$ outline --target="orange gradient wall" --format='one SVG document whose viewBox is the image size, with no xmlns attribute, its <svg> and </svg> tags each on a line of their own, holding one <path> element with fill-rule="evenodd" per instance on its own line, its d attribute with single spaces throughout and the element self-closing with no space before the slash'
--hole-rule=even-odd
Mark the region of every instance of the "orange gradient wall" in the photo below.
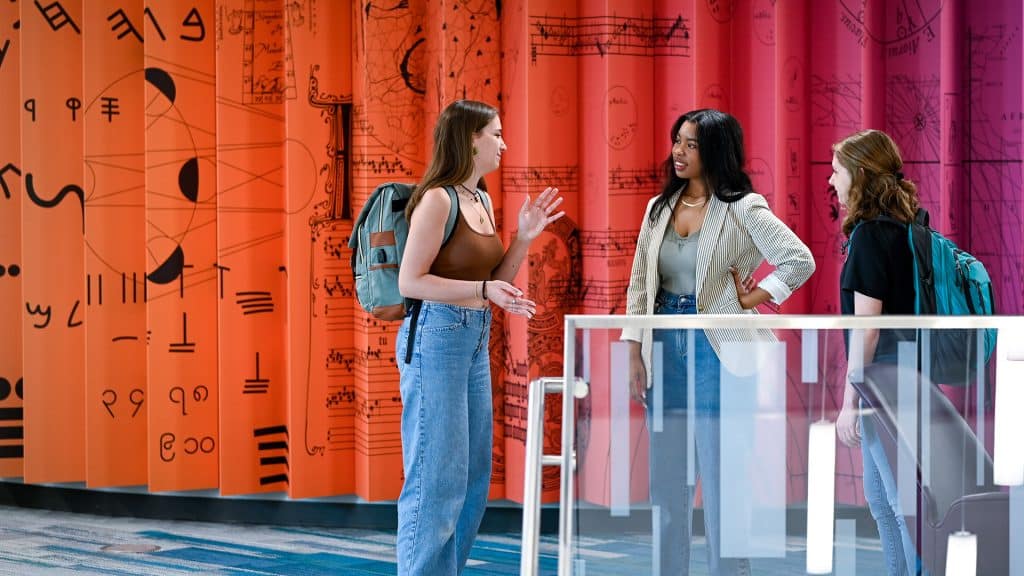
<svg viewBox="0 0 1024 576">
<path fill-rule="evenodd" d="M 1024 218 L 1021 164 L 1021 37 L 1001 25 L 1024 20 L 1019 2 L 984 0 L 969 12 L 965 0 L 869 0 L 863 12 L 848 0 L 511 0 L 414 0 L 392 3 L 314 0 L 68 0 L 52 3 L 0 1 L 0 437 L 0 476 L 43 482 L 85 481 L 89 486 L 146 485 L 150 491 L 217 489 L 225 495 L 282 492 L 293 498 L 354 494 L 369 500 L 395 499 L 402 483 L 399 391 L 394 340 L 399 324 L 369 318 L 355 300 L 347 245 L 354 217 L 377 184 L 417 181 L 428 162 L 435 118 L 455 98 L 474 98 L 499 106 L 508 147 L 502 169 L 487 177 L 502 239 L 512 241 L 521 205 L 550 185 L 561 189 L 566 215 L 535 241 L 516 281 L 539 305 L 531 321 L 496 313 L 491 338 L 494 410 L 493 497 L 521 500 L 528 382 L 561 373 L 565 313 L 621 314 L 639 223 L 648 199 L 658 191 L 674 118 L 693 107 L 717 107 L 736 115 L 745 129 L 749 173 L 776 213 L 812 247 L 819 270 L 782 311 L 836 313 L 842 248 L 837 200 L 827 184 L 832 142 L 865 126 L 884 129 L 894 135 L 939 229 L 984 260 L 995 279 L 1000 312 L 1024 312 Z M 608 347 L 618 334 L 590 334 L 590 396 L 578 405 L 594 425 L 580 432 L 581 498 L 606 503 L 611 391 Z M 805 498 L 803 447 L 811 388 L 790 376 L 790 500 Z M 860 501 L 859 455 L 840 448 L 837 486 L 844 502 Z M 646 468 L 641 413 L 635 408 L 631 438 L 638 473 Z M 549 403 L 544 450 L 559 450 L 559 404 Z M 557 498 L 558 473 L 548 469 L 543 484 L 546 499 Z M 838 371 L 827 382 L 833 407 L 841 393 Z M 645 497 L 641 481 L 631 496 Z"/>
</svg>

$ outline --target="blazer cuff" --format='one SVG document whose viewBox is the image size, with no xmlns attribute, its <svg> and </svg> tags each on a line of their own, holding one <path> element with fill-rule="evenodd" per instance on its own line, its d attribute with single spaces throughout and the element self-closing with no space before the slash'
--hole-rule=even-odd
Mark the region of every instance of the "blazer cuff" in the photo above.
<svg viewBox="0 0 1024 576">
<path fill-rule="evenodd" d="M 629 341 L 642 342 L 643 330 L 642 328 L 623 328 L 621 333 L 620 340 L 623 341 Z"/>
<path fill-rule="evenodd" d="M 766 291 L 772 296 L 771 301 L 776 304 L 781 304 L 792 294 L 792 290 L 781 280 L 775 274 L 771 274 L 760 281 L 758 286 Z"/>
</svg>

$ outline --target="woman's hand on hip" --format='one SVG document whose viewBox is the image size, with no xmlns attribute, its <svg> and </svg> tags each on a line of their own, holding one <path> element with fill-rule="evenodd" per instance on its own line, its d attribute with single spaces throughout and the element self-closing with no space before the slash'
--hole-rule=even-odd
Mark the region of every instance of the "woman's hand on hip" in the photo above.
<svg viewBox="0 0 1024 576">
<path fill-rule="evenodd" d="M 536 304 L 531 300 L 523 298 L 523 292 L 511 284 L 501 280 L 489 280 L 487 283 L 487 291 L 488 299 L 496 305 L 510 313 L 530 318 L 536 313 Z"/>
<path fill-rule="evenodd" d="M 558 195 L 558 188 L 549 187 L 533 201 L 527 195 L 518 217 L 518 236 L 529 243 L 540 235 L 547 226 L 565 215 L 564 211 L 554 212 L 557 207 L 563 202 L 564 198 Z"/>
<path fill-rule="evenodd" d="M 754 291 L 757 287 L 757 281 L 753 278 L 752 274 L 748 274 L 743 278 L 736 267 L 730 266 L 729 270 L 732 275 L 735 284 L 737 295 L 741 308 L 748 310 L 754 308 L 760 303 L 757 298 Z"/>
</svg>

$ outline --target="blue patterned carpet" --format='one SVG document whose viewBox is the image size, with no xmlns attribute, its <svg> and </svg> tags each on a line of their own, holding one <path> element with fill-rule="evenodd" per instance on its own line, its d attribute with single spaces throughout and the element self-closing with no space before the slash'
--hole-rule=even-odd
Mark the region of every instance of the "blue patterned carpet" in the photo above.
<svg viewBox="0 0 1024 576">
<path fill-rule="evenodd" d="M 106 517 L 0 506 L 0 574 L 21 576 L 73 574 L 142 575 L 354 575 L 395 575 L 394 532 L 343 529 L 204 523 Z M 641 576 L 650 573 L 650 536 L 626 535 L 614 539 L 580 538 L 576 574 Z M 483 534 L 474 547 L 466 575 L 518 574 L 520 545 L 519 534 Z M 790 538 L 785 558 L 754 560 L 754 574 L 769 576 L 805 573 L 803 539 Z M 858 539 L 856 551 L 856 574 L 883 574 L 877 540 Z M 556 573 L 557 536 L 542 537 L 540 566 L 543 574 Z M 707 574 L 702 539 L 694 542 L 692 575 Z"/>
</svg>

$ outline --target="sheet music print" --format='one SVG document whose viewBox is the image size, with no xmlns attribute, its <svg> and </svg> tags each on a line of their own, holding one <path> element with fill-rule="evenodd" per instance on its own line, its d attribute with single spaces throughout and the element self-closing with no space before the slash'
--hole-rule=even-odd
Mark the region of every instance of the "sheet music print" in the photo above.
<svg viewBox="0 0 1024 576">
<path fill-rule="evenodd" d="M 310 273 L 315 275 L 310 284 L 311 313 L 310 326 L 327 332 L 327 350 L 310 350 L 306 384 L 308 389 L 312 370 L 325 370 L 325 388 L 319 395 L 306 390 L 306 452 L 310 454 L 351 450 L 354 445 L 354 427 L 353 416 L 356 412 L 356 396 L 353 379 L 358 358 L 353 342 L 355 327 L 353 312 L 354 285 L 349 260 L 351 250 L 347 247 L 353 222 L 315 216 L 316 221 L 312 230 L 314 251 L 311 255 Z M 326 412 L 326 428 L 310 429 L 310 423 L 323 421 L 311 415 Z M 317 209 L 318 215 L 325 206 L 322 202 Z M 314 352 L 323 356 L 313 356 Z"/>
<path fill-rule="evenodd" d="M 555 56 L 599 56 L 614 55 L 674 57 L 690 57 L 690 22 L 681 15 L 671 18 L 603 16 L 573 17 L 540 15 L 529 17 L 531 62 L 536 65 L 538 57 Z"/>
<path fill-rule="evenodd" d="M 632 231 L 582 231 L 580 235 L 582 256 L 589 259 L 595 259 L 609 262 L 609 268 L 622 265 L 631 266 L 636 246 L 638 234 Z"/>
<path fill-rule="evenodd" d="M 1019 50 L 1021 30 L 1019 26 L 1008 27 L 999 23 L 968 30 L 970 69 L 968 96 L 969 111 L 966 140 L 970 144 L 965 159 L 964 181 L 970 184 L 971 218 L 971 252 L 985 263 L 992 277 L 996 299 L 996 310 L 1003 314 L 1024 314 L 1024 290 L 1019 279 L 1024 278 L 1024 199 L 1021 192 L 1024 182 L 1021 163 L 1023 156 L 1020 128 L 1022 114 L 1014 102 L 1005 100 L 1006 84 L 1012 81 L 1012 50 Z"/>
<path fill-rule="evenodd" d="M 661 183 L 661 176 L 658 168 L 654 165 L 643 168 L 626 168 L 618 167 L 608 170 L 608 193 L 610 197 L 633 196 L 640 196 L 646 199 L 654 195 Z"/>
<path fill-rule="evenodd" d="M 289 25 L 300 25 L 306 18 L 306 1 L 292 1 L 286 6 L 275 0 L 244 0 L 244 9 L 232 9 L 226 4 L 219 5 L 218 24 L 218 50 L 226 35 L 242 35 L 241 67 L 242 71 L 241 100 L 242 104 L 261 104 L 280 103 L 286 99 L 294 99 L 297 95 L 294 63 L 289 55 L 293 52 L 287 45 L 290 36 L 284 33 L 286 13 L 290 19 Z"/>
<path fill-rule="evenodd" d="M 356 402 L 355 415 L 357 419 L 379 426 L 370 435 L 363 432 L 364 428 L 357 427 L 355 431 L 355 438 L 356 444 L 364 453 L 376 456 L 401 456 L 401 437 L 400 430 L 402 406 L 400 396 L 396 393 L 387 392 L 377 393 L 372 392 Z"/>
<path fill-rule="evenodd" d="M 578 165 L 559 165 L 523 166 L 503 165 L 501 170 L 502 184 L 502 190 L 509 194 L 535 194 L 541 191 L 547 186 L 557 186 L 562 195 L 572 196 L 578 192 Z"/>
</svg>

